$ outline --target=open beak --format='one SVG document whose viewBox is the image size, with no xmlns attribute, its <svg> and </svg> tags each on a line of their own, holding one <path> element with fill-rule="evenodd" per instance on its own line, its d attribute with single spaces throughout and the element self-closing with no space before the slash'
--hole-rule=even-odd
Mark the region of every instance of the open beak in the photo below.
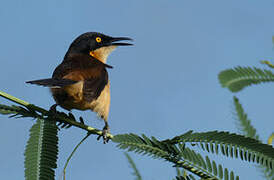
<svg viewBox="0 0 274 180">
<path fill-rule="evenodd" d="M 120 41 L 125 40 L 129 41 L 133 41 L 133 39 L 126 37 L 113 37 L 112 39 L 111 37 L 110 44 L 110 45 L 121 46 L 130 46 L 134 44 L 123 42 L 117 42 Z"/>
</svg>

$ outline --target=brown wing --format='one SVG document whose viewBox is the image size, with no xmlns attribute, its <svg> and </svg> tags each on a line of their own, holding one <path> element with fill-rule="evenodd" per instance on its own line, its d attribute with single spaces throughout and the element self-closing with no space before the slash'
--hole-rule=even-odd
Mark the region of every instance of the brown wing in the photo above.
<svg viewBox="0 0 274 180">
<path fill-rule="evenodd" d="M 85 100 L 90 102 L 95 99 L 97 99 L 108 82 L 108 74 L 105 68 L 110 66 L 108 65 L 107 65 L 96 59 L 90 56 L 79 54 L 75 54 L 73 55 L 67 56 L 64 60 L 55 70 L 52 77 L 54 79 L 68 79 L 76 81 L 84 81 L 83 90 L 83 96 Z"/>
<path fill-rule="evenodd" d="M 83 96 L 85 100 L 90 102 L 91 101 L 98 98 L 105 87 L 107 85 L 108 81 L 108 74 L 106 70 L 104 68 L 104 70 L 101 74 L 99 78 L 91 78 L 84 80 L 83 91 Z"/>
</svg>

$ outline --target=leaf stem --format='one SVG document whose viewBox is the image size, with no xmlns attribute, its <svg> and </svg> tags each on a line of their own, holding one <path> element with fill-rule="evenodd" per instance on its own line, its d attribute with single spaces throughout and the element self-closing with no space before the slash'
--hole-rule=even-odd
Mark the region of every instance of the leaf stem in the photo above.
<svg viewBox="0 0 274 180">
<path fill-rule="evenodd" d="M 65 177 L 66 169 L 70 160 L 78 148 L 90 135 L 90 133 L 87 133 L 87 134 L 76 146 L 73 150 L 69 157 L 68 158 L 65 164 L 63 171 L 63 180 L 67 179 Z"/>
<path fill-rule="evenodd" d="M 14 102 L 21 105 L 26 106 L 30 105 L 31 104 L 25 101 L 10 95 L 2 91 L 0 91 L 0 96 L 2 96 L 2 97 Z"/>
</svg>

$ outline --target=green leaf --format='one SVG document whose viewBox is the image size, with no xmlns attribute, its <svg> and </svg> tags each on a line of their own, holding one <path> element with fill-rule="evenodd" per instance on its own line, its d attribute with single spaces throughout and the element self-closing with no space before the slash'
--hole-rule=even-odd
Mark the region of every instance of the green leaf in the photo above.
<svg viewBox="0 0 274 180">
<path fill-rule="evenodd" d="M 251 122 L 248 118 L 247 114 L 245 113 L 241 104 L 240 103 L 238 98 L 234 96 L 233 98 L 234 102 L 234 105 L 236 113 L 235 117 L 239 123 L 239 128 L 241 132 L 241 133 L 247 137 L 253 138 L 259 140 L 259 136 L 257 135 L 256 130 L 251 124 Z"/>
<path fill-rule="evenodd" d="M 167 142 L 171 144 L 184 143 L 193 143 L 198 142 L 206 144 L 214 143 L 216 146 L 220 146 L 221 151 L 223 155 L 228 156 L 230 153 L 230 156 L 237 157 L 239 151 L 240 156 L 242 160 L 254 160 L 248 157 L 250 152 L 254 157 L 255 155 L 256 162 L 265 166 L 271 169 L 273 168 L 272 165 L 274 162 L 274 148 L 268 144 L 264 144 L 259 141 L 255 139 L 232 133 L 227 132 L 209 131 L 211 132 L 196 133 L 192 133 L 187 135 L 183 134 L 182 136 L 177 136 L 172 139 L 166 140 L 162 142 Z M 265 162 L 265 159 L 268 159 L 268 163 Z M 235 148 L 238 149 L 239 150 L 235 150 Z"/>
<path fill-rule="evenodd" d="M 255 128 L 251 125 L 251 121 L 248 119 L 248 115 L 245 113 L 243 108 L 238 98 L 234 96 L 233 101 L 234 99 L 234 105 L 236 113 L 235 114 L 236 119 L 239 125 L 239 129 L 241 133 L 242 134 L 247 137 L 253 138 L 257 140 L 259 140 L 259 136 L 257 133 Z M 265 178 L 268 179 L 274 180 L 274 171 L 273 166 L 271 171 L 271 168 L 267 168 L 264 166 L 256 166 L 261 169 L 259 170 L 264 173 Z M 248 161 L 250 161 L 254 162 L 256 159 L 256 154 L 254 153 L 248 153 Z M 265 166 L 269 167 L 271 166 L 271 160 L 269 160 L 268 165 Z M 237 150 L 237 148 L 234 148 L 234 150 Z M 236 155 L 237 155 L 237 153 L 233 153 Z M 273 160 L 272 163 L 274 163 Z"/>
<path fill-rule="evenodd" d="M 0 105 L 0 114 L 7 115 L 12 115 L 9 117 L 18 117 L 20 118 L 25 117 L 29 117 L 38 118 L 42 116 L 39 115 L 34 111 L 33 110 L 24 108 L 24 107 L 12 105 L 13 106 L 9 106 L 1 104 Z"/>
<path fill-rule="evenodd" d="M 1 104 L 0 105 L 0 114 L 6 115 L 9 114 L 17 114 L 19 109 L 18 110 L 18 106 L 9 106 Z"/>
<path fill-rule="evenodd" d="M 225 180 L 229 180 L 229 173 L 226 167 L 224 173 L 224 178 Z"/>
<path fill-rule="evenodd" d="M 162 150 L 151 140 L 149 140 L 150 142 L 149 144 L 144 140 L 140 137 L 134 134 L 129 134 L 121 135 L 121 134 L 113 137 L 112 141 L 118 143 L 118 145 L 117 146 L 122 149 L 127 149 L 128 151 L 132 151 L 136 153 L 141 154 L 152 156 L 154 158 L 164 158 L 168 157 L 168 153 Z"/>
<path fill-rule="evenodd" d="M 221 165 L 219 163 L 218 170 L 218 175 L 221 180 L 223 177 L 223 169 Z"/>
<path fill-rule="evenodd" d="M 230 175 L 230 180 L 234 180 L 234 174 L 231 170 Z"/>
<path fill-rule="evenodd" d="M 217 169 L 217 166 L 215 162 L 216 161 L 212 161 L 212 162 L 213 173 L 216 177 L 218 173 Z"/>
<path fill-rule="evenodd" d="M 128 153 L 125 153 L 125 155 L 130 165 L 133 170 L 133 175 L 135 176 L 135 180 L 142 180 L 142 178 L 140 174 L 138 169 L 137 169 L 136 165 L 133 160 Z"/>
<path fill-rule="evenodd" d="M 57 168 L 58 143 L 58 137 L 57 135 L 58 129 L 55 122 L 41 119 L 37 119 L 36 123 L 32 127 L 30 130 L 30 136 L 26 146 L 25 153 L 25 176 L 26 180 L 35 180 L 54 179 L 55 174 L 54 169 Z"/>
<path fill-rule="evenodd" d="M 219 81 L 222 86 L 223 87 L 227 88 L 231 91 L 233 92 L 237 92 L 248 86 L 252 85 L 253 84 L 257 84 L 265 82 L 274 82 L 274 75 L 271 71 L 257 68 L 253 67 L 254 68 L 248 67 L 241 67 L 239 66 L 233 69 L 228 69 L 223 71 L 219 73 Z"/>
<path fill-rule="evenodd" d="M 204 158 L 199 154 L 187 147 L 181 143 L 176 144 L 172 144 L 172 141 L 160 141 L 153 137 L 149 138 L 144 135 L 140 136 L 133 134 L 120 134 L 115 136 L 112 140 L 113 142 L 117 143 L 117 147 L 143 155 L 148 155 L 155 158 L 163 159 L 170 162 L 174 164 L 174 167 L 180 167 L 204 179 L 210 179 L 214 180 L 219 179 L 217 175 L 221 176 L 223 173 L 222 165 L 221 167 L 219 164 L 218 169 L 215 161 L 210 161 L 209 157 Z M 184 178 L 188 179 L 193 179 L 193 176 L 189 175 L 185 177 L 181 175 L 176 177 L 176 179 L 180 179 Z M 184 138 L 187 138 L 193 134 L 189 133 L 187 136 L 183 135 Z"/>
<path fill-rule="evenodd" d="M 208 156 L 206 156 L 206 158 L 207 168 L 209 172 L 212 172 L 212 166 L 210 160 Z"/>
<path fill-rule="evenodd" d="M 192 175 L 187 173 L 185 169 L 176 167 L 176 179 L 174 180 L 195 180 L 194 176 L 192 176 Z"/>
</svg>

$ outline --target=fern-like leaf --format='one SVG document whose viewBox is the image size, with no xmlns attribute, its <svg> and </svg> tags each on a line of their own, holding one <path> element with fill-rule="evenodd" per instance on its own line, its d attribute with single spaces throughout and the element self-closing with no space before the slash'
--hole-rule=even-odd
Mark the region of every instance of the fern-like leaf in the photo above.
<svg viewBox="0 0 274 180">
<path fill-rule="evenodd" d="M 26 117 L 30 117 L 37 118 L 42 117 L 34 111 L 33 110 L 24 108 L 24 107 L 12 105 L 13 106 L 9 106 L 1 104 L 0 105 L 0 114 L 6 115 L 10 115 L 10 117 L 20 117 L 18 118 Z"/>
<path fill-rule="evenodd" d="M 223 168 L 219 165 L 217 170 L 217 167 L 215 161 L 210 161 L 208 157 L 205 159 L 198 153 L 186 147 L 180 143 L 175 145 L 167 141 L 158 141 L 155 137 L 149 138 L 144 135 L 140 136 L 133 134 L 121 134 L 116 136 L 111 140 L 116 143 L 118 148 L 124 149 L 128 151 L 132 151 L 142 155 L 146 155 L 150 156 L 154 158 L 163 159 L 172 163 L 177 167 L 183 168 L 202 178 L 216 180 L 223 179 L 218 177 L 219 174 L 223 174 Z M 189 178 L 193 179 L 193 176 L 186 176 Z M 182 176 L 178 176 L 177 179 L 184 177 Z M 228 173 L 228 177 L 231 177 Z"/>
<path fill-rule="evenodd" d="M 9 106 L 0 104 L 0 114 L 7 115 L 11 115 L 8 117 L 17 118 L 21 118 L 28 117 L 44 119 L 53 119 L 58 122 L 58 126 L 61 126 L 61 128 L 68 128 L 72 126 L 72 124 L 69 124 L 65 122 L 60 119 L 56 118 L 56 114 L 57 115 L 60 117 L 68 119 L 76 122 L 76 119 L 72 113 L 69 113 L 67 114 L 63 112 L 56 111 L 55 114 L 49 111 L 49 112 L 43 114 L 39 113 L 34 109 L 33 110 L 32 106 L 27 106 L 26 108 L 21 106 L 14 106 L 16 105 Z M 83 120 L 80 116 L 80 120 L 82 124 L 84 124 Z"/>
<path fill-rule="evenodd" d="M 231 91 L 233 92 L 237 92 L 248 86 L 252 85 L 253 84 L 257 84 L 265 82 L 274 82 L 274 75 L 271 71 L 257 68 L 245 67 L 240 67 L 240 66 L 233 69 L 228 69 L 221 72 L 220 73 L 218 77 L 219 77 L 219 82 L 221 83 L 222 87 L 226 87 L 227 88 Z"/>
<path fill-rule="evenodd" d="M 173 177 L 173 180 L 191 180 L 195 180 L 195 177 L 190 174 L 188 174 L 186 170 L 181 168 L 176 167 L 176 175 L 175 179 Z"/>
<path fill-rule="evenodd" d="M 173 180 L 195 180 L 195 178 L 191 175 L 187 176 L 176 176 L 176 179 Z"/>
<path fill-rule="evenodd" d="M 18 107 L 16 106 L 9 106 L 0 104 L 0 114 L 6 115 L 10 114 L 14 114 L 18 113 Z"/>
<path fill-rule="evenodd" d="M 135 176 L 135 180 L 142 180 L 141 174 L 140 174 L 138 169 L 137 169 L 136 165 L 133 160 L 128 153 L 125 153 L 125 155 L 130 165 L 133 170 L 133 175 Z"/>
<path fill-rule="evenodd" d="M 207 150 L 209 152 L 215 153 L 217 154 L 220 150 L 223 155 L 227 156 L 236 157 L 240 157 L 242 160 L 255 162 L 271 169 L 274 167 L 274 148 L 268 144 L 264 144 L 255 139 L 236 134 L 232 134 L 228 132 L 221 132 L 215 131 L 200 133 L 193 133 L 191 131 L 179 136 L 175 137 L 170 140 L 166 140 L 163 142 L 168 142 L 172 144 L 183 143 L 197 143 L 199 142 L 203 150 Z M 208 147 L 213 145 L 216 148 L 204 148 L 204 146 Z"/>
<path fill-rule="evenodd" d="M 237 122 L 239 122 L 240 130 L 243 135 L 247 137 L 254 138 L 254 139 L 259 140 L 259 137 L 257 133 L 256 134 L 256 129 L 251 125 L 251 121 L 248 119 L 247 115 L 244 111 L 242 106 L 239 101 L 237 97 L 234 96 L 233 101 L 234 99 L 234 104 L 236 115 Z"/>
<path fill-rule="evenodd" d="M 241 133 L 247 137 L 253 138 L 259 140 L 259 135 L 257 135 L 256 130 L 251 124 L 251 121 L 247 118 L 247 114 L 244 111 L 244 110 L 237 97 L 234 96 L 234 103 L 236 114 L 236 119 L 238 120 L 240 127 Z M 257 166 L 264 175 L 266 179 L 273 180 L 274 180 L 274 169 L 272 169 L 272 170 L 266 167 L 262 166 Z"/>
<path fill-rule="evenodd" d="M 157 159 L 164 158 L 165 158 L 169 156 L 167 152 L 162 150 L 159 148 L 158 148 L 157 144 L 153 143 L 150 139 L 146 137 L 146 140 L 132 133 L 130 134 L 120 134 L 113 137 L 112 141 L 118 143 L 117 147 L 118 147 L 121 149 L 127 149 L 129 152 L 132 151 L 136 153 L 150 156 L 154 158 L 159 158 Z"/>
<path fill-rule="evenodd" d="M 57 167 L 58 143 L 58 139 L 57 132 L 58 132 L 57 127 L 55 123 L 50 121 L 41 119 L 37 119 L 36 123 L 34 124 L 30 130 L 30 136 L 26 146 L 25 153 L 25 176 L 26 180 L 39 180 L 54 179 L 55 173 L 54 169 Z"/>
</svg>

